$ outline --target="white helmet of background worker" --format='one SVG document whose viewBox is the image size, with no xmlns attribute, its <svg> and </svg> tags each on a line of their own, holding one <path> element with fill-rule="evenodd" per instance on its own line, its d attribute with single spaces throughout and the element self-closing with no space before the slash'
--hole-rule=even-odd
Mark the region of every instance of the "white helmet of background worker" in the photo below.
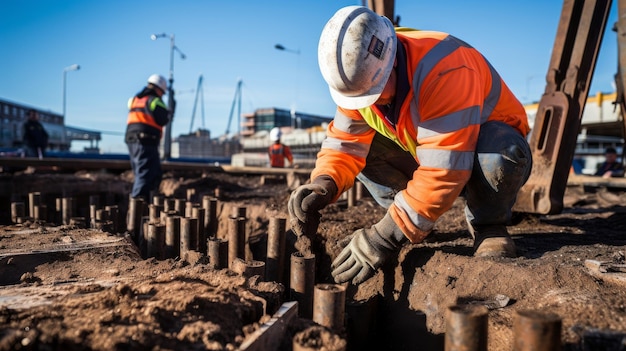
<svg viewBox="0 0 626 351">
<path fill-rule="evenodd" d="M 280 129 L 281 128 L 275 127 L 270 131 L 269 137 L 270 135 L 270 140 L 273 142 L 280 140 L 282 133 Z"/>
<path fill-rule="evenodd" d="M 147 82 L 152 84 L 161 89 L 164 94 L 167 90 L 167 83 L 166 79 L 162 76 L 157 74 L 154 74 L 149 77 Z"/>
<path fill-rule="evenodd" d="M 331 95 L 336 104 L 346 109 L 359 109 L 373 104 L 379 97 L 383 91 L 394 64 L 397 45 L 395 31 L 391 21 L 362 6 L 349 6 L 338 10 L 325 26 L 320 37 L 318 48 L 318 62 L 323 76 L 329 87 Z"/>
</svg>

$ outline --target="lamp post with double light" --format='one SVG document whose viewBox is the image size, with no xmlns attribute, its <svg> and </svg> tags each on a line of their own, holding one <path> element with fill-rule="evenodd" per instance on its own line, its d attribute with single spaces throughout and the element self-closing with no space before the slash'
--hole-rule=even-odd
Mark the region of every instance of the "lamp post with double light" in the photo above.
<svg viewBox="0 0 626 351">
<path fill-rule="evenodd" d="M 299 49 L 294 50 L 286 47 L 280 44 L 275 44 L 275 49 L 282 51 L 288 52 L 297 55 L 296 70 L 295 86 L 294 93 L 294 100 L 290 110 L 291 116 L 291 127 L 296 129 L 296 109 L 298 94 L 298 73 L 300 53 Z"/>
<path fill-rule="evenodd" d="M 169 121 L 164 128 L 163 149 L 163 159 L 169 159 L 171 155 L 171 132 L 174 115 L 175 107 L 173 84 L 174 80 L 174 52 L 176 51 L 180 54 L 180 58 L 184 60 L 186 56 L 175 44 L 175 38 L 174 34 L 169 35 L 164 32 L 160 34 L 152 34 L 150 39 L 155 40 L 162 38 L 166 38 L 169 36 L 170 40 L 170 64 L 169 73 L 168 96 Z"/>
</svg>

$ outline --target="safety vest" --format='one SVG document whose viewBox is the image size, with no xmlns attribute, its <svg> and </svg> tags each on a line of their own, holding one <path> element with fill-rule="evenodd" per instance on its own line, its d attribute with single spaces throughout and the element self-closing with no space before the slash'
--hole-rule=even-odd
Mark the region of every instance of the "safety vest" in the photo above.
<svg viewBox="0 0 626 351">
<path fill-rule="evenodd" d="M 464 42 L 446 33 L 397 28 L 398 49 L 396 70 L 397 78 L 395 102 L 389 106 L 372 106 L 357 110 L 348 110 L 339 107 L 333 121 L 329 124 L 326 137 L 318 154 L 316 166 L 311 175 L 312 179 L 321 175 L 330 175 L 336 183 L 341 193 L 352 186 L 355 178 L 364 167 L 372 140 L 377 132 L 385 136 L 413 155 L 419 165 L 406 189 L 399 193 L 389 211 L 411 241 L 416 242 L 432 229 L 437 218 L 449 209 L 471 176 L 475 149 L 481 124 L 490 121 L 500 121 L 517 129 L 523 137 L 529 132 L 527 117 L 523 107 L 488 61 L 476 50 Z"/>
<path fill-rule="evenodd" d="M 129 112 L 128 117 L 127 124 L 139 123 L 148 125 L 158 130 L 161 136 L 162 132 L 162 126 L 158 125 L 155 121 L 152 115 L 152 112 L 158 103 L 160 99 L 157 97 L 148 95 L 141 97 L 134 97 L 130 99 L 129 104 Z"/>
<path fill-rule="evenodd" d="M 284 159 L 287 158 L 292 163 L 292 159 L 291 152 L 288 147 L 280 143 L 276 144 L 276 143 L 270 146 L 268 151 L 270 162 L 270 167 L 284 167 L 285 163 Z"/>
</svg>

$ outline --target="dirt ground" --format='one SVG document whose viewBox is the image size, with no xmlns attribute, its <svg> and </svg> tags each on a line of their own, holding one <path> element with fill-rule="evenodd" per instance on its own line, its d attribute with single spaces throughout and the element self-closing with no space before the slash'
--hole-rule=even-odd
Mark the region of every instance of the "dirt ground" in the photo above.
<svg viewBox="0 0 626 351">
<path fill-rule="evenodd" d="M 307 350 L 338 350 L 347 342 L 347 350 L 443 350 L 448 307 L 461 304 L 475 304 L 488 306 L 488 350 L 511 350 L 515 339 L 514 326 L 518 311 L 535 311 L 561 320 L 561 341 L 563 350 L 626 350 L 626 188 L 588 187 L 573 184 L 567 188 L 562 214 L 543 216 L 518 213 L 509 229 L 517 245 L 517 259 L 485 259 L 472 257 L 472 241 L 464 222 L 462 197 L 437 223 L 434 231 L 424 243 L 404 247 L 397 259 L 387 263 L 373 278 L 358 287 L 347 286 L 345 329 L 311 334 Z M 142 258 L 132 239 L 126 234 L 33 221 L 15 225 L 6 221 L 0 227 L 0 350 L 237 350 L 289 297 L 289 287 L 280 282 L 264 282 L 258 277 L 246 278 L 229 269 L 210 269 L 207 256 L 199 253 L 171 259 Z M 247 259 L 265 260 L 269 218 L 287 216 L 286 205 L 290 190 L 284 181 L 257 176 L 214 172 L 202 174 L 167 173 L 160 189 L 163 196 L 182 199 L 190 193 L 198 199 L 219 189 L 217 237 L 226 238 L 228 219 L 234 208 L 246 207 Z M 330 262 L 341 251 L 342 239 L 359 228 L 375 224 L 385 213 L 366 195 L 350 207 L 345 199 L 322 210 L 322 222 L 311 247 L 316 257 L 315 283 L 332 283 L 329 271 Z M 104 182 L 116 184 L 115 192 L 130 189 L 130 174 L 108 174 L 32 172 L 1 175 L 2 188 L 19 189 L 22 199 L 30 191 L 58 192 L 59 184 L 80 183 L 83 190 Z M 299 318 L 290 323 L 278 350 L 292 350 L 292 336 L 316 326 L 311 320 Z M 119 205 L 123 217 L 126 211 L 125 196 L 107 196 L 108 205 Z M 286 256 L 292 252 L 295 239 L 288 232 Z"/>
</svg>

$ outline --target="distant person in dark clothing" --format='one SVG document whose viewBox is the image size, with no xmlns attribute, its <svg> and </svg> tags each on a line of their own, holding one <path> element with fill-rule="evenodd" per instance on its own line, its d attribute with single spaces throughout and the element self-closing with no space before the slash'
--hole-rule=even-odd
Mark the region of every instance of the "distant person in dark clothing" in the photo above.
<svg viewBox="0 0 626 351">
<path fill-rule="evenodd" d="M 45 149 L 47 148 L 49 136 L 43 126 L 39 121 L 39 115 L 37 111 L 33 109 L 28 111 L 28 119 L 23 126 L 23 141 L 26 149 L 25 157 L 37 157 L 41 160 L 45 155 Z"/>
<path fill-rule="evenodd" d="M 162 172 L 159 153 L 159 145 L 163 127 L 169 122 L 169 110 L 161 98 L 167 90 L 167 83 L 164 77 L 155 74 L 148 77 L 147 86 L 128 101 L 129 110 L 125 140 L 128 147 L 131 165 L 134 175 L 134 182 L 130 197 L 135 198 L 141 198 L 148 202 L 151 191 L 158 190 L 162 177 Z"/>
<path fill-rule="evenodd" d="M 617 161 L 617 153 L 615 148 L 610 147 L 605 150 L 605 162 L 604 162 L 598 166 L 598 169 L 595 175 L 598 176 L 602 176 L 603 178 L 620 177 L 624 177 L 624 167 L 622 163 Z"/>
</svg>

